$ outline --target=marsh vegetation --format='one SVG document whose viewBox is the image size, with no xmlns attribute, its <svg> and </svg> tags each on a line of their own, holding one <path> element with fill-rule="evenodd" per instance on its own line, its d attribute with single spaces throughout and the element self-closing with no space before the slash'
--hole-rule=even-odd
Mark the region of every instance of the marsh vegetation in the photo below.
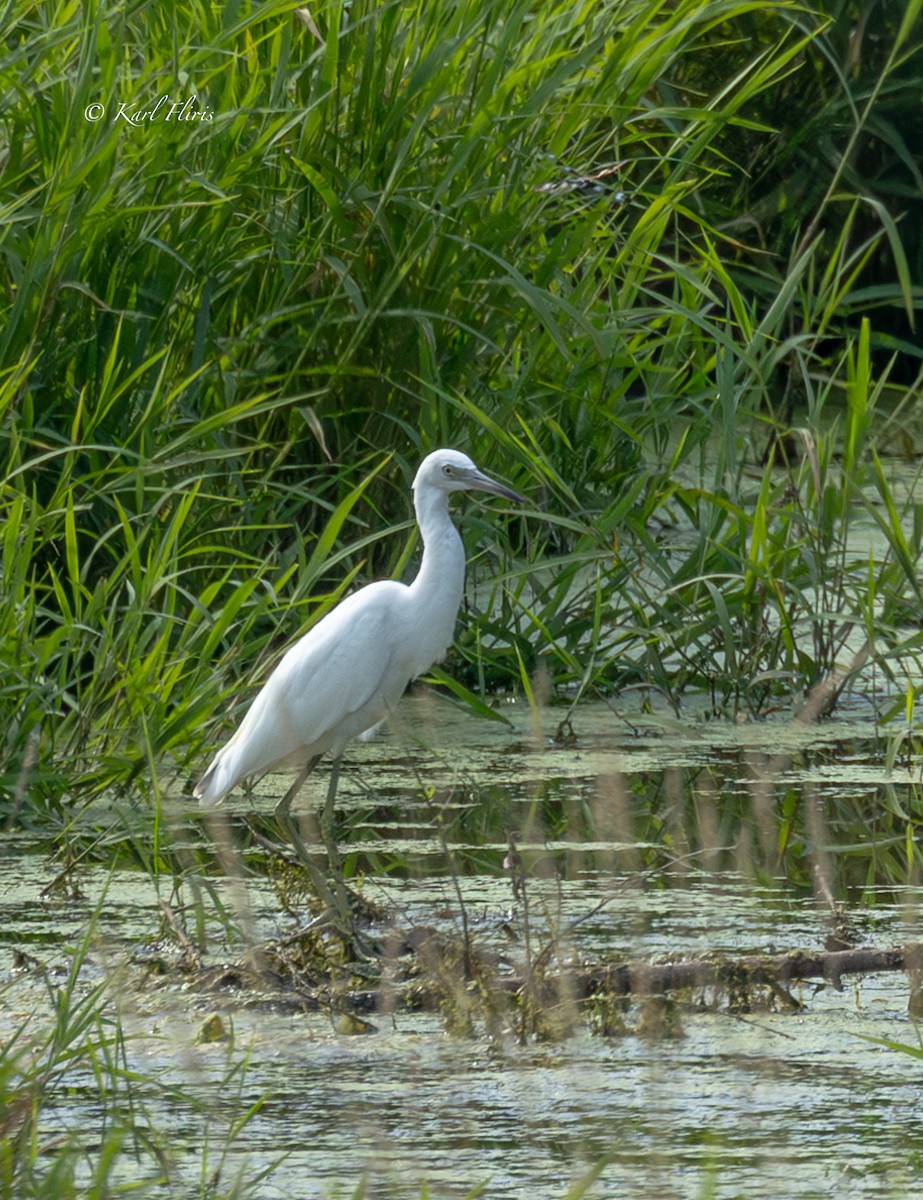
<svg viewBox="0 0 923 1200">
<path fill-rule="evenodd" d="M 681 995 L 651 1011 L 546 1003 L 538 990 L 504 998 L 471 968 L 474 949 L 493 972 L 610 959 L 819 947 L 835 922 L 875 945 L 918 941 L 921 651 L 920 347 L 920 0 L 802 5 L 725 0 L 566 2 L 120 4 L 9 0 L 0 35 L 0 810 L 8 903 L 3 940 L 0 1196 L 285 1194 L 287 1157 L 318 1177 L 314 1195 L 466 1194 L 507 1195 L 566 1179 L 574 1196 L 624 1183 L 611 1153 L 626 1096 L 685 1055 L 708 1071 L 740 1033 L 726 996 Z M 206 828 L 188 787 L 287 645 L 361 581 L 408 575 L 418 551 L 408 491 L 418 460 L 439 444 L 460 448 L 533 501 L 523 513 L 459 510 L 470 573 L 454 651 L 381 741 L 355 749 L 338 820 L 344 871 L 384 947 L 392 929 L 435 929 L 446 952 L 421 970 L 420 991 L 454 979 L 439 1013 L 393 1015 L 394 1029 L 349 1038 L 337 994 L 395 987 L 396 944 L 375 963 L 335 962 L 316 928 L 314 965 L 299 939 L 316 914 L 269 816 L 279 780 L 238 797 Z M 744 1166 L 746 1138 L 705 1106 L 670 1124 L 669 1090 L 656 1086 L 660 1134 L 636 1107 L 622 1148 L 653 1194 L 772 1194 L 772 1156 Z M 410 1078 L 404 1029 L 419 1047 L 421 1104 L 470 1085 L 482 1108 L 457 1138 L 433 1117 L 434 1152 L 375 1167 L 402 1138 L 400 1084 Z M 856 1157 L 852 1195 L 911 1195 L 920 1168 L 912 1121 Z M 471 1060 L 560 1089 L 562 1131 L 531 1175 L 520 1164 L 550 1117 L 518 1098 L 500 1122 L 495 1078 Z M 267 946 L 294 947 L 317 1012 L 296 1015 L 257 985 Z M 870 1060 L 845 1122 L 824 1125 L 825 1166 L 888 1095 Z M 810 1037 L 840 1061 L 864 1053 L 838 1021 L 834 1045 L 814 1017 L 863 1008 L 833 989 L 806 999 Z M 906 1045 L 907 978 L 875 1004 L 889 1019 L 860 1031 Z M 763 1071 L 739 1102 L 787 1105 Z M 192 986 L 256 964 L 247 989 Z M 280 1024 L 299 1020 L 313 1052 L 308 1069 Z M 285 1115 L 298 1079 L 309 1124 L 301 1130 Z M 328 1153 L 322 1169 L 303 1147 L 316 1134 Z M 265 1069 L 272 1033 L 281 1049 L 277 1077 Z M 581 1078 L 593 1078 L 593 1102 L 572 1102 Z M 763 1013 L 781 1044 L 788 1015 Z M 339 1104 L 319 1066 L 344 1078 Z M 886 1051 L 896 1079 L 913 1059 Z M 805 1147 L 780 1123 L 775 1145 Z"/>
</svg>

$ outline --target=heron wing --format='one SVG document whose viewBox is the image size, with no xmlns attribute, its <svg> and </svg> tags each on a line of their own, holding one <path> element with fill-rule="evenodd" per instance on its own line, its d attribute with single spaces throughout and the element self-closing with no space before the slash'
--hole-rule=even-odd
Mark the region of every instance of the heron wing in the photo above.
<svg viewBox="0 0 923 1200">
<path fill-rule="evenodd" d="M 348 741 L 380 721 L 402 693 L 409 679 L 395 679 L 393 667 L 400 637 L 414 637 L 414 631 L 402 628 L 401 607 L 407 589 L 401 584 L 385 581 L 370 585 L 340 603 L 287 652 L 255 700 L 227 749 L 233 746 L 239 758 L 234 769 L 238 779 L 282 765 L 289 760 L 331 750 L 338 754 Z"/>
</svg>

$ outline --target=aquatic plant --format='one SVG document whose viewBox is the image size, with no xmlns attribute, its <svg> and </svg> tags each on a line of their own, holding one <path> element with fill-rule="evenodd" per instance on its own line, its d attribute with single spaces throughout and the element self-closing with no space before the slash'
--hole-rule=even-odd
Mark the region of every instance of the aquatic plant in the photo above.
<svg viewBox="0 0 923 1200">
<path fill-rule="evenodd" d="M 165 1079 L 162 1067 L 149 1067 L 150 1035 L 126 1025 L 122 1012 L 123 970 L 115 969 L 100 974 L 93 966 L 99 914 L 107 898 L 104 888 L 77 944 L 69 948 L 66 972 L 58 975 L 39 960 L 23 954 L 19 980 L 44 976 L 48 1003 L 23 1020 L 0 1049 L 0 1094 L 3 1098 L 0 1125 L 0 1195 L 8 1200 L 130 1195 L 155 1196 L 196 1185 L 199 1194 L 219 1200 L 258 1194 L 258 1185 L 278 1161 L 251 1169 L 230 1151 L 238 1135 L 257 1114 L 263 1102 L 246 1098 L 247 1057 L 230 1038 L 220 1052 L 225 1057 L 221 1107 L 196 1092 L 195 1080 L 185 1079 L 183 1086 Z M 169 1113 L 200 1128 L 199 1153 L 185 1154 L 167 1128 Z M 60 1116 L 65 1097 L 80 1097 L 74 1108 L 80 1120 Z"/>
</svg>

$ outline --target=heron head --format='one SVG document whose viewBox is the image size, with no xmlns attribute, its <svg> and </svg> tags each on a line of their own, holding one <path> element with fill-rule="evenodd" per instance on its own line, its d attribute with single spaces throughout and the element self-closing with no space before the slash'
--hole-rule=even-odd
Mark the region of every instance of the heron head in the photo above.
<svg viewBox="0 0 923 1200">
<path fill-rule="evenodd" d="M 517 503 L 527 503 L 526 498 L 480 471 L 467 455 L 451 449 L 440 449 L 429 454 L 420 465 L 414 480 L 413 486 L 415 493 L 426 487 L 445 492 L 477 490 L 497 495 Z"/>
</svg>

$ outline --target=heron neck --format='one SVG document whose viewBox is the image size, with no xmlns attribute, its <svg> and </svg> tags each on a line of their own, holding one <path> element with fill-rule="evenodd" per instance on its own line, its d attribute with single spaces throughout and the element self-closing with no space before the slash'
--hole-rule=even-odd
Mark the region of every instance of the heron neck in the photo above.
<svg viewBox="0 0 923 1200">
<path fill-rule="evenodd" d="M 453 619 L 463 592 L 465 571 L 465 557 L 461 538 L 449 514 L 448 498 L 444 492 L 415 495 L 415 511 L 424 549 L 419 571 L 411 587 L 416 593 L 425 595 L 431 604 L 436 596 L 445 600 L 446 605 L 452 607 Z"/>
</svg>

